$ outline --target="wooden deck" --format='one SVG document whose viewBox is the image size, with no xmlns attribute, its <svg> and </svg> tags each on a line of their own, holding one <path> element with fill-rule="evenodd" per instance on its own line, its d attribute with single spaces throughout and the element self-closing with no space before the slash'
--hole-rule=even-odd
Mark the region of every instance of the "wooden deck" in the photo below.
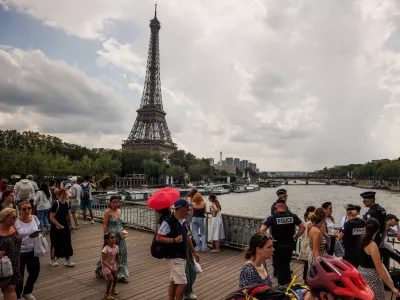
<svg viewBox="0 0 400 300">
<path fill-rule="evenodd" d="M 54 299 L 59 300 L 82 299 L 99 300 L 103 298 L 106 285 L 106 281 L 95 277 L 94 268 L 100 256 L 102 245 L 102 227 L 99 223 L 92 225 L 82 225 L 73 236 L 73 242 L 74 254 L 72 259 L 77 265 L 72 268 L 64 266 L 64 259 L 59 260 L 60 265 L 52 268 L 49 264 L 50 257 L 46 256 L 41 258 L 41 272 L 33 292 L 37 300 L 47 300 Z M 117 284 L 120 294 L 113 299 L 167 299 L 169 279 L 169 272 L 166 260 L 160 260 L 153 258 L 150 254 L 150 247 L 153 236 L 151 233 L 129 230 L 127 241 L 129 267 L 130 275 L 128 284 Z M 201 265 L 204 272 L 198 276 L 194 286 L 195 292 L 199 299 L 209 300 L 222 299 L 231 292 L 238 288 L 239 272 L 244 262 L 243 253 L 234 250 L 222 249 L 221 253 L 201 253 Z M 302 283 L 303 263 L 293 262 L 291 267 L 294 273 Z M 269 273 L 272 274 L 271 262 L 268 262 Z M 273 278 L 274 284 L 278 280 Z"/>
</svg>

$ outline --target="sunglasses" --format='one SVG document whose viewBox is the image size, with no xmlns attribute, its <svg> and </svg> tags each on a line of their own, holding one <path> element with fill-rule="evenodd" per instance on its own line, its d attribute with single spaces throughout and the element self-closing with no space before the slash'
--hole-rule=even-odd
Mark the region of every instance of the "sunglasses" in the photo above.
<svg viewBox="0 0 400 300">
<path fill-rule="evenodd" d="M 110 237 L 108 238 L 110 239 L 116 239 L 116 236 L 112 236 Z"/>
<path fill-rule="evenodd" d="M 9 216 L 10 219 L 17 219 L 17 216 Z"/>
<path fill-rule="evenodd" d="M 27 208 L 25 207 L 20 210 L 25 211 L 30 211 L 33 209 L 31 207 Z"/>
<path fill-rule="evenodd" d="M 263 235 L 261 239 L 260 238 L 259 246 L 257 247 L 262 248 L 261 246 L 263 245 L 264 240 L 272 239 L 272 236 L 269 234 L 265 232 L 262 232 L 262 236 Z"/>
</svg>

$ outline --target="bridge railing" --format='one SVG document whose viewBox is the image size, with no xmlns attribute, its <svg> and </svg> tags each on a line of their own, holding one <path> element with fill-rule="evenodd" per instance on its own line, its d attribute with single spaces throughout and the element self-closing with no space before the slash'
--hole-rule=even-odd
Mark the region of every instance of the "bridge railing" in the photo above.
<svg viewBox="0 0 400 300">
<path fill-rule="evenodd" d="M 223 224 L 225 235 L 225 239 L 221 240 L 222 245 L 242 250 L 248 245 L 252 235 L 258 232 L 264 220 L 263 218 L 255 218 L 237 215 L 227 214 L 222 214 Z M 154 210 L 147 207 L 147 203 L 120 200 L 121 216 L 124 226 L 150 232 L 156 232 L 158 225 L 158 214 Z M 92 207 L 95 219 L 99 221 L 103 220 L 104 213 L 109 207 L 109 200 L 112 194 L 94 196 Z M 210 214 L 207 212 L 205 221 L 206 235 L 208 238 L 212 219 Z M 389 237 L 389 240 L 395 249 L 400 249 L 400 242 L 393 237 Z M 301 237 L 293 253 L 295 259 L 301 251 Z M 397 263 L 391 259 L 390 267 L 400 267 Z M 338 231 L 340 228 L 336 228 Z"/>
</svg>

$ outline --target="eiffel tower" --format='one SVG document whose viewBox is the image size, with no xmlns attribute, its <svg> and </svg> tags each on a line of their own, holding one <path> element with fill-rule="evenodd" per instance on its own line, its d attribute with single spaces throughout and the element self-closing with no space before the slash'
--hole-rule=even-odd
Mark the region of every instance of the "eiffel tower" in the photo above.
<svg viewBox="0 0 400 300">
<path fill-rule="evenodd" d="M 176 144 L 173 143 L 169 129 L 165 118 L 166 114 L 163 108 L 160 75 L 159 37 L 159 31 L 161 27 L 159 20 L 157 18 L 157 4 L 155 7 L 155 16 L 150 22 L 151 33 L 149 46 L 146 75 L 141 103 L 140 107 L 137 111 L 138 114 L 136 120 L 127 140 L 123 140 L 122 150 L 147 150 L 163 154 L 171 153 L 177 150 Z"/>
</svg>

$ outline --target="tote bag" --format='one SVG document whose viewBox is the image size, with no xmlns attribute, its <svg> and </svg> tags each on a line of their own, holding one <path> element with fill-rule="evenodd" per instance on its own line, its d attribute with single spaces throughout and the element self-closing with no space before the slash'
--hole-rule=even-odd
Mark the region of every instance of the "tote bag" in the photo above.
<svg viewBox="0 0 400 300">
<path fill-rule="evenodd" d="M 0 260 L 0 277 L 9 277 L 13 275 L 13 270 L 11 261 L 8 256 L 3 256 Z"/>
<path fill-rule="evenodd" d="M 37 238 L 36 236 L 34 247 L 34 256 L 36 257 L 40 257 L 49 252 L 50 248 L 48 243 L 45 237 L 41 234 L 39 234 Z"/>
</svg>

